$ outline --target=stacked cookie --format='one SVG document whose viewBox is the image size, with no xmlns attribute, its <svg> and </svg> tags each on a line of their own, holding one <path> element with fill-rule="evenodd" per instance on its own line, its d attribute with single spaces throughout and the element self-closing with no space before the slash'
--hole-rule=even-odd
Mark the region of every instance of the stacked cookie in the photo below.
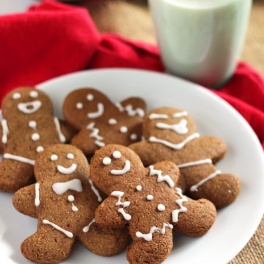
<svg viewBox="0 0 264 264">
<path fill-rule="evenodd" d="M 3 102 L 3 119 L 1 123 L 3 158 L 0 168 L 0 190 L 14 192 L 13 203 L 18 212 L 38 218 L 37 232 L 25 240 L 21 246 L 22 255 L 34 262 L 41 263 L 59 263 L 68 257 L 77 238 L 88 249 L 97 254 L 107 256 L 115 255 L 127 248 L 127 259 L 129 263 L 160 263 L 166 259 L 173 247 L 172 231 L 193 237 L 202 236 L 210 229 L 216 219 L 216 209 L 225 207 L 233 202 L 239 193 L 240 184 L 237 176 L 216 169 L 215 163 L 225 156 L 226 146 L 222 139 L 211 136 L 201 136 L 196 130 L 195 123 L 186 111 L 172 107 L 164 107 L 152 110 L 145 116 L 146 104 L 142 98 L 132 97 L 115 104 L 105 95 L 95 89 L 83 88 L 71 92 L 64 100 L 63 109 L 65 121 L 61 121 L 52 115 L 52 105 L 50 99 L 43 92 L 30 88 L 19 88 L 7 95 Z M 133 242 L 129 247 L 130 238 Z"/>
</svg>

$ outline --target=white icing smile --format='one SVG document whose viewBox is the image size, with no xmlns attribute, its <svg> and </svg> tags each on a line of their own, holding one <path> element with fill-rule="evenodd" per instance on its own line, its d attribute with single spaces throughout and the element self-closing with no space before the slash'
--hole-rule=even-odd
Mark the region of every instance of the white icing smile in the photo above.
<svg viewBox="0 0 264 264">
<path fill-rule="evenodd" d="M 41 101 L 37 100 L 35 100 L 35 101 L 23 103 L 19 103 L 17 107 L 18 107 L 18 108 L 22 113 L 29 114 L 33 113 L 37 111 L 38 111 L 41 106 Z"/>
<path fill-rule="evenodd" d="M 72 173 L 76 170 L 77 166 L 74 162 L 70 167 L 66 168 L 60 165 L 57 165 L 57 169 L 60 173 L 65 174 L 67 175 Z"/>
<path fill-rule="evenodd" d="M 95 112 L 88 113 L 88 117 L 93 119 L 96 118 L 101 117 L 99 116 L 103 115 L 104 111 L 104 105 L 102 103 L 98 103 L 97 107 L 97 111 Z"/>
<path fill-rule="evenodd" d="M 123 169 L 119 170 L 111 170 L 111 174 L 118 175 L 122 175 L 126 173 L 130 170 L 130 161 L 128 160 L 126 160 Z"/>
<path fill-rule="evenodd" d="M 187 121 L 186 119 L 182 119 L 179 123 L 173 124 L 172 125 L 160 122 L 159 121 L 156 125 L 157 128 L 164 129 L 168 129 L 173 131 L 178 134 L 186 134 L 188 131 L 187 125 Z"/>
</svg>

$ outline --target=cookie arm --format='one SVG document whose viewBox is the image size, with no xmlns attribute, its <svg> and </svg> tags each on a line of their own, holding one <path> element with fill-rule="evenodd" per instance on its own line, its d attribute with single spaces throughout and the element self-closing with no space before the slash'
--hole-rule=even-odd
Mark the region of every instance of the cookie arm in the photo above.
<svg viewBox="0 0 264 264">
<path fill-rule="evenodd" d="M 177 221 L 173 222 L 174 227 L 174 231 L 192 237 L 198 237 L 203 235 L 207 233 L 214 223 L 216 218 L 216 209 L 214 205 L 209 201 L 205 199 L 201 199 L 196 201 L 186 197 L 187 196 L 181 196 L 186 198 L 188 200 L 182 203 L 182 208 L 186 208 L 181 212 L 179 213 Z"/>
<path fill-rule="evenodd" d="M 163 181 L 168 184 L 171 188 L 178 186 L 182 186 L 184 182 L 183 183 L 184 179 L 181 179 L 181 182 L 179 183 L 180 178 L 180 174 L 179 169 L 175 163 L 168 161 L 163 161 L 159 162 L 154 164 L 155 165 L 151 165 L 147 168 L 149 168 L 148 175 L 152 176 L 157 178 L 157 182 Z"/>
<path fill-rule="evenodd" d="M 155 153 L 159 153 L 157 150 L 158 147 L 159 149 L 159 144 L 153 144 L 147 141 L 139 141 L 141 142 L 134 143 L 129 146 L 129 148 L 133 150 L 140 158 L 145 166 L 150 166 L 148 165 L 154 164 L 160 161 L 160 155 L 156 155 Z M 153 154 L 154 152 L 154 156 Z M 164 160 L 166 160 L 165 158 Z"/>
<path fill-rule="evenodd" d="M 206 157 L 212 159 L 213 163 L 215 163 L 223 158 L 226 152 L 227 148 L 225 142 L 221 139 L 217 137 L 205 136 L 201 136 L 198 140 L 200 148 L 202 149 L 205 154 Z"/>
<path fill-rule="evenodd" d="M 104 200 L 96 210 L 95 213 L 95 219 L 97 223 L 103 227 L 108 228 L 123 228 L 127 223 L 127 221 L 119 211 L 118 213 L 118 209 L 123 207 L 122 206 L 118 206 L 116 205 L 117 201 L 116 197 L 110 196 L 108 198 Z"/>
<path fill-rule="evenodd" d="M 142 98 L 138 97 L 130 97 L 126 99 L 117 104 L 117 107 L 122 111 L 127 111 L 128 115 L 130 116 L 134 116 L 136 115 L 142 118 L 144 117 L 146 109 L 146 105 L 145 101 Z"/>
<path fill-rule="evenodd" d="M 2 152 L 4 147 L 4 145 L 7 141 L 7 137 L 8 131 L 7 121 L 4 119 L 3 118 L 0 122 L 1 122 L 0 127 L 0 152 Z"/>
<path fill-rule="evenodd" d="M 39 185 L 37 184 L 32 184 L 17 191 L 13 196 L 12 201 L 14 206 L 16 210 L 23 214 L 27 215 L 31 217 L 37 218 L 36 205 L 38 205 L 38 197 L 37 199 L 39 191 Z"/>
<path fill-rule="evenodd" d="M 96 140 L 94 138 L 90 137 L 90 134 L 93 132 L 84 127 L 78 132 L 78 134 L 74 136 L 71 140 L 71 144 L 75 146 L 81 150 L 86 155 L 91 155 L 100 147 L 95 144 L 95 142 Z"/>
<path fill-rule="evenodd" d="M 70 142 L 71 138 L 78 132 L 72 127 L 64 120 L 59 120 L 59 119 L 55 117 L 54 120 L 55 124 L 57 128 L 58 134 L 62 143 L 66 143 Z"/>
</svg>

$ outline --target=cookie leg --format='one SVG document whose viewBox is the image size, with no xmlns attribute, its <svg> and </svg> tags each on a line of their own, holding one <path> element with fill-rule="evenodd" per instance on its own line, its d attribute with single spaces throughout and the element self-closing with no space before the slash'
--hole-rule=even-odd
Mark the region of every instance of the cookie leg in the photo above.
<svg viewBox="0 0 264 264">
<path fill-rule="evenodd" d="M 25 239 L 21 245 L 21 251 L 25 258 L 37 263 L 58 263 L 66 259 L 69 255 L 74 244 L 74 238 L 70 238 L 66 236 L 63 232 L 57 230 L 50 225 L 46 225 L 39 223 L 37 232 L 26 239 Z"/>
<path fill-rule="evenodd" d="M 133 242 L 133 244 L 128 248 L 127 253 L 127 259 L 130 264 L 140 264 L 144 263 L 153 264 L 157 264 L 161 263 L 167 258 L 171 251 L 173 246 L 172 234 L 172 230 L 166 230 L 166 234 L 154 233 L 151 241 L 147 241 L 142 238 Z"/>
<path fill-rule="evenodd" d="M 119 229 L 107 229 L 101 228 L 98 224 L 94 223 L 90 227 L 85 230 L 87 232 L 81 232 L 78 237 L 81 243 L 88 249 L 94 253 L 100 255 L 107 256 L 111 256 L 116 255 L 122 252 L 127 246 L 129 242 L 130 238 L 127 228 Z"/>
<path fill-rule="evenodd" d="M 21 188 L 30 184 L 33 183 L 34 177 L 33 167 L 31 164 L 25 163 L 19 161 L 8 159 L 3 158 L 2 162 L 0 164 L 0 189 L 1 191 L 10 192 L 14 192 Z"/>
</svg>

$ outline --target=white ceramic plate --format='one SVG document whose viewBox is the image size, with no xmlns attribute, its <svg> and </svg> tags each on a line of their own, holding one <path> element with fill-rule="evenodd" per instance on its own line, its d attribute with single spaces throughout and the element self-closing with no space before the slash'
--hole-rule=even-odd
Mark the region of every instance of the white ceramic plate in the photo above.
<svg viewBox="0 0 264 264">
<path fill-rule="evenodd" d="M 50 95 L 54 103 L 56 116 L 62 117 L 61 105 L 65 97 L 71 90 L 82 87 L 94 87 L 108 94 L 112 101 L 117 102 L 130 96 L 141 96 L 146 100 L 149 109 L 164 106 L 174 106 L 187 110 L 193 117 L 197 124 L 200 134 L 215 135 L 224 139 L 228 147 L 227 156 L 216 166 L 224 172 L 231 172 L 239 176 L 241 183 L 241 193 L 233 204 L 219 211 L 217 219 L 211 230 L 204 236 L 200 238 L 187 238 L 179 235 L 175 236 L 173 250 L 164 263 L 169 264 L 195 264 L 227 263 L 244 247 L 255 231 L 260 221 L 264 211 L 264 157 L 262 148 L 256 136 L 245 120 L 232 107 L 209 91 L 197 85 L 167 75 L 144 71 L 116 69 L 107 69 L 81 72 L 54 79 L 39 85 L 38 88 L 43 90 Z M 12 207 L 11 194 L 0 193 L 1 212 L 0 217 L 0 237 L 1 263 L 10 264 L 21 264 L 30 263 L 20 254 L 20 243 L 27 237 L 36 231 L 37 219 L 32 219 L 19 213 Z M 70 257 L 63 263 L 99 263 L 103 264 L 120 263 L 126 263 L 125 253 L 111 258 L 96 256 L 77 243 Z"/>
</svg>

